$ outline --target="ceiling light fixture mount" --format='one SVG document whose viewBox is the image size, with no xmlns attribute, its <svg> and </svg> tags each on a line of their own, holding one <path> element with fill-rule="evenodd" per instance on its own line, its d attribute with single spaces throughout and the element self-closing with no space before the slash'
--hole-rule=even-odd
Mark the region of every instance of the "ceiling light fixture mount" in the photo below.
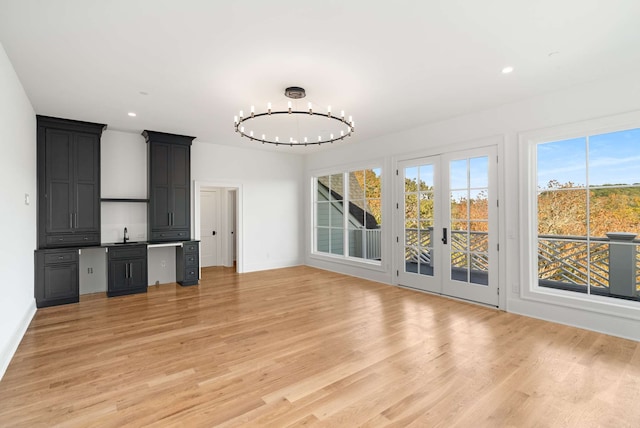
<svg viewBox="0 0 640 428">
<path fill-rule="evenodd" d="M 352 117 L 346 118 L 343 110 L 338 116 L 332 114 L 331 106 L 327 107 L 327 113 L 314 111 L 311 101 L 307 105 L 307 110 L 295 110 L 292 101 L 288 101 L 286 110 L 273 110 L 271 102 L 267 103 L 267 111 L 262 113 L 255 113 L 255 106 L 251 106 L 249 115 L 245 116 L 241 109 L 238 116 L 234 116 L 234 123 L 235 131 L 239 133 L 241 137 L 245 137 L 252 141 L 256 141 L 266 144 L 296 146 L 318 145 L 341 140 L 352 135 L 355 129 Z M 297 133 L 296 137 L 291 136 L 282 142 L 275 132 L 273 137 L 268 137 L 264 129 L 259 131 L 255 126 L 261 121 L 274 119 L 280 115 L 285 115 L 289 118 L 295 118 L 296 122 L 284 133 Z M 287 98 L 296 100 L 306 97 L 304 88 L 293 86 L 286 88 L 284 93 Z M 319 125 L 318 129 L 309 130 L 308 125 L 305 129 L 299 122 L 306 119 L 312 123 L 316 120 L 315 125 Z M 331 121 L 329 126 L 319 124 L 316 119 L 325 117 Z M 306 132 L 306 136 L 300 136 Z M 317 140 L 314 139 L 317 134 Z"/>
</svg>

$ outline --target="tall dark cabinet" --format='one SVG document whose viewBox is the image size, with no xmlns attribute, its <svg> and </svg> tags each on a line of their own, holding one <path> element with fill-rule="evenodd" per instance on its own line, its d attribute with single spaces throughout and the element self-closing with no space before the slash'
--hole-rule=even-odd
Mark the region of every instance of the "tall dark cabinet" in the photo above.
<svg viewBox="0 0 640 428">
<path fill-rule="evenodd" d="M 106 125 L 37 115 L 37 148 L 38 222 L 38 248 L 35 252 L 35 286 L 34 293 L 38 307 L 79 302 L 79 247 L 100 246 L 100 137 Z"/>
<path fill-rule="evenodd" d="M 42 116 L 37 116 L 37 164 L 38 186 L 38 249 L 100 245 L 100 142 L 101 134 L 106 125 Z"/>
<path fill-rule="evenodd" d="M 149 180 L 148 236 L 151 242 L 185 241 L 190 240 L 190 222 L 191 218 L 190 209 L 190 151 L 193 137 L 165 133 L 145 130 L 142 134 L 148 144 L 148 162 Z"/>
</svg>

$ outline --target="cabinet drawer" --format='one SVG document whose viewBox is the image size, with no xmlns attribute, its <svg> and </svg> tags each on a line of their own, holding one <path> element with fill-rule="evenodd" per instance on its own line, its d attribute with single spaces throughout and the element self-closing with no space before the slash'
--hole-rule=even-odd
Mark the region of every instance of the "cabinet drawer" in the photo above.
<svg viewBox="0 0 640 428">
<path fill-rule="evenodd" d="M 184 281 L 190 281 L 197 280 L 198 278 L 198 268 L 197 266 L 193 268 L 186 268 L 184 272 Z"/>
<path fill-rule="evenodd" d="M 145 245 L 135 246 L 113 247 L 109 247 L 108 254 L 109 252 L 109 259 L 127 259 L 146 258 L 147 254 L 147 246 Z"/>
<path fill-rule="evenodd" d="M 197 268 L 199 259 L 197 254 L 185 254 L 184 257 L 184 261 L 185 267 L 192 268 Z"/>
<path fill-rule="evenodd" d="M 198 253 L 198 243 L 187 243 L 183 244 L 183 249 L 184 253 Z"/>
<path fill-rule="evenodd" d="M 179 231 L 171 231 L 157 232 L 151 231 L 151 241 L 154 242 L 179 241 L 187 241 L 190 239 L 190 235 L 188 231 L 183 230 Z"/>
<path fill-rule="evenodd" d="M 91 245 L 100 245 L 100 238 L 98 234 L 68 234 L 66 235 L 48 235 L 46 239 L 47 245 L 51 247 L 60 246 L 67 246 L 72 245 L 76 246 Z"/>
<path fill-rule="evenodd" d="M 78 253 L 76 249 L 72 251 L 56 252 L 44 252 L 44 263 L 47 265 L 51 264 L 64 263 L 74 262 L 78 260 Z"/>
</svg>

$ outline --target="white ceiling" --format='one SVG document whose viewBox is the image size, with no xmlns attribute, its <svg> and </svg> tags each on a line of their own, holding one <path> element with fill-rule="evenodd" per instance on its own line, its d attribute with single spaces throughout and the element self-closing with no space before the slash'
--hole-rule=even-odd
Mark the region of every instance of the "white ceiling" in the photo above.
<svg viewBox="0 0 640 428">
<path fill-rule="evenodd" d="M 261 111 L 268 102 L 285 103 L 284 88 L 292 85 L 303 86 L 314 106 L 332 105 L 334 112 L 344 109 L 356 121 L 356 132 L 347 144 L 595 80 L 640 69 L 640 0 L 458 0 L 386 1 L 324 0 L 320 1 L 278 0 L 213 1 L 209 0 L 0 0 L 0 39 L 37 113 L 109 124 L 109 129 L 139 132 L 146 129 L 196 136 L 199 141 L 259 148 L 258 144 L 238 137 L 233 131 L 233 116 L 253 104 Z M 516 71 L 504 76 L 500 70 L 510 64 Z M 309 153 L 309 147 L 284 150 Z M 138 113 L 134 119 L 126 114 L 131 111 Z"/>
</svg>

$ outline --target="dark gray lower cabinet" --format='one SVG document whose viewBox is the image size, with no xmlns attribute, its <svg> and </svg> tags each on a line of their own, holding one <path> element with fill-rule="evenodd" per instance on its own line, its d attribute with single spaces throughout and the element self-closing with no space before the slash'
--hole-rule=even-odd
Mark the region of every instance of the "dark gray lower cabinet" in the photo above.
<svg viewBox="0 0 640 428">
<path fill-rule="evenodd" d="M 148 285 L 147 260 L 147 245 L 127 245 L 120 247 L 109 247 L 108 252 L 108 276 L 107 295 L 111 297 L 129 294 L 140 293 L 146 293 Z"/>
<path fill-rule="evenodd" d="M 199 241 L 189 241 L 183 243 L 182 246 L 176 249 L 176 277 L 178 283 L 183 286 L 197 285 L 199 280 Z"/>
<path fill-rule="evenodd" d="M 78 249 L 61 249 L 57 250 L 35 250 L 35 294 L 36 304 L 38 308 L 71 303 L 77 303 L 79 300 L 79 258 Z"/>
</svg>

